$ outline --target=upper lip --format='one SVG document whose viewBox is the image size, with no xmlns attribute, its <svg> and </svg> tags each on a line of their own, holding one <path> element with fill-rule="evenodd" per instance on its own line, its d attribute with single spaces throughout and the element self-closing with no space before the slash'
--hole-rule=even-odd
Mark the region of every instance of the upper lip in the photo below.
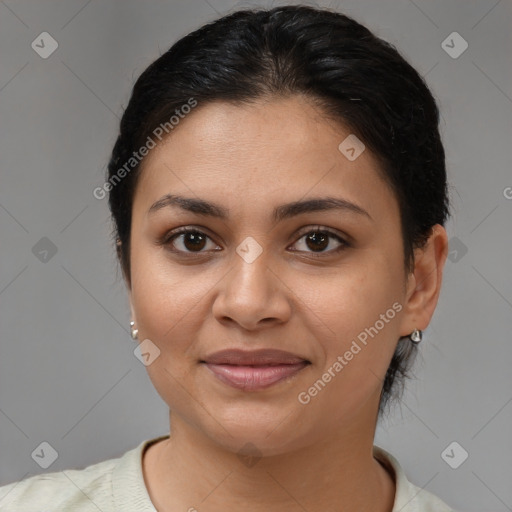
<svg viewBox="0 0 512 512">
<path fill-rule="evenodd" d="M 262 349 L 249 351 L 237 349 L 226 349 L 210 354 L 200 361 L 212 364 L 250 365 L 288 364 L 295 364 L 309 361 L 301 357 L 286 351 L 274 349 Z"/>
</svg>

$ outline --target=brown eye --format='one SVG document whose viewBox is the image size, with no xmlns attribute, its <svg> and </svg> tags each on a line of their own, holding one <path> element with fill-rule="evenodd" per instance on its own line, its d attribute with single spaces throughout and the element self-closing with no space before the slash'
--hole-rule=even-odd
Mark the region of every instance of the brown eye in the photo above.
<svg viewBox="0 0 512 512">
<path fill-rule="evenodd" d="M 306 235 L 306 245 L 310 248 L 314 250 L 324 251 L 329 244 L 329 236 L 324 233 L 319 232 L 316 232 Z"/>
<path fill-rule="evenodd" d="M 303 235 L 301 237 L 296 243 L 304 239 L 302 246 L 309 250 L 304 250 L 304 252 L 321 253 L 329 253 L 337 252 L 344 249 L 350 245 L 347 242 L 337 234 L 325 229 L 314 229 L 316 230 L 311 230 Z M 333 248 L 326 250 L 332 244 L 330 240 L 334 240 L 338 245 Z M 303 252 L 303 250 L 299 248 L 298 252 Z"/>
<path fill-rule="evenodd" d="M 183 238 L 183 244 L 187 250 L 195 251 L 203 249 L 206 244 L 206 237 L 200 233 L 194 232 L 187 232 L 189 233 L 182 234 Z"/>
<path fill-rule="evenodd" d="M 170 246 L 170 250 L 175 252 L 194 253 L 206 252 L 202 250 L 207 246 L 210 239 L 206 234 L 200 231 L 186 228 L 168 235 L 163 242 L 163 245 Z M 217 247 L 214 243 L 212 246 Z"/>
</svg>

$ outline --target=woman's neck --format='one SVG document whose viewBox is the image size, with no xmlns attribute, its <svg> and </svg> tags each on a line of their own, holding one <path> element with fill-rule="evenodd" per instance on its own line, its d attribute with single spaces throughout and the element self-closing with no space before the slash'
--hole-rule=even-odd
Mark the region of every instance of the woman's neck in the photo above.
<svg viewBox="0 0 512 512">
<path fill-rule="evenodd" d="M 169 512 L 177 510 L 218 512 L 243 507 L 253 512 L 292 511 L 310 512 L 371 510 L 375 512 L 392 512 L 395 489 L 394 479 L 372 455 L 374 433 L 346 432 L 288 453 L 268 457 L 260 456 L 257 450 L 247 455 L 226 450 L 214 443 L 178 417 L 173 416 L 171 436 L 149 447 L 143 457 L 143 473 L 151 500 L 159 512 Z"/>
</svg>

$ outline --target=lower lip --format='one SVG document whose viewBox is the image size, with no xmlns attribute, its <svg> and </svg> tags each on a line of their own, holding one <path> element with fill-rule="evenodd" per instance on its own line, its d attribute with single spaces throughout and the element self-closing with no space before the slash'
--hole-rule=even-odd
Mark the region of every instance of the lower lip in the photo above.
<svg viewBox="0 0 512 512">
<path fill-rule="evenodd" d="M 222 382 L 235 388 L 247 391 L 255 391 L 267 388 L 279 382 L 296 374 L 309 364 L 305 361 L 297 364 L 286 364 L 271 366 L 242 366 L 222 364 L 216 364 L 204 363 L 207 368 Z"/>
</svg>

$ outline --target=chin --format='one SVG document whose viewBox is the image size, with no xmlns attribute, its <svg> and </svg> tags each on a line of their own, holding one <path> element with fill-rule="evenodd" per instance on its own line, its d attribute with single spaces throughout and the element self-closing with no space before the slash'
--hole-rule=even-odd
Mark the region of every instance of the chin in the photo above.
<svg viewBox="0 0 512 512">
<path fill-rule="evenodd" d="M 280 455 L 295 450 L 308 444 L 307 439 L 312 436 L 304 431 L 305 425 L 298 421 L 290 411 L 280 408 L 279 412 L 271 411 L 262 412 L 262 406 L 257 406 L 236 412 L 232 410 L 228 413 L 216 415 L 215 420 L 209 418 L 207 424 L 199 428 L 213 441 L 225 449 L 237 454 L 251 456 L 267 456 Z M 298 429 L 298 425 L 302 425 L 302 429 Z"/>
</svg>

